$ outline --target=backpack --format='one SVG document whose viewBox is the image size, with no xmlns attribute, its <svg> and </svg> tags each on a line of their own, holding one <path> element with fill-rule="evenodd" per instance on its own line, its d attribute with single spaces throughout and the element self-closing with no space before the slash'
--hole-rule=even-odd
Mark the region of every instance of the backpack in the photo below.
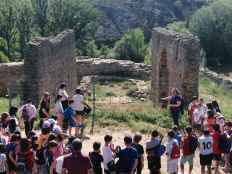
<svg viewBox="0 0 232 174">
<path fill-rule="evenodd" d="M 36 151 L 36 164 L 41 165 L 45 164 L 46 162 L 45 157 L 45 153 L 44 155 L 45 151 L 44 153 L 45 149 L 46 148 L 41 147 L 43 148 L 40 148 L 40 149 Z"/>
<path fill-rule="evenodd" d="M 229 153 L 231 148 L 231 142 L 229 138 L 228 138 L 226 133 L 222 134 L 221 134 L 219 138 L 219 147 L 222 153 Z"/>
<path fill-rule="evenodd" d="M 164 145 L 160 144 L 158 146 L 154 148 L 154 156 L 160 157 L 165 153 L 166 149 L 166 147 Z"/>
<path fill-rule="evenodd" d="M 16 161 L 18 169 L 20 172 L 24 172 L 24 174 L 27 170 L 31 170 L 33 167 L 33 153 L 34 152 L 30 151 L 26 153 L 18 153 L 17 156 L 17 161 Z"/>
<path fill-rule="evenodd" d="M 189 150 L 191 154 L 195 153 L 196 150 L 198 146 L 198 139 L 196 137 L 192 136 L 191 135 L 189 142 Z"/>
<path fill-rule="evenodd" d="M 180 158 L 180 149 L 177 143 L 174 142 L 173 145 L 171 155 L 171 159 L 176 159 Z"/>
<path fill-rule="evenodd" d="M 25 105 L 22 110 L 22 117 L 24 121 L 28 121 L 29 119 L 29 114 L 27 108 L 27 106 Z"/>
</svg>

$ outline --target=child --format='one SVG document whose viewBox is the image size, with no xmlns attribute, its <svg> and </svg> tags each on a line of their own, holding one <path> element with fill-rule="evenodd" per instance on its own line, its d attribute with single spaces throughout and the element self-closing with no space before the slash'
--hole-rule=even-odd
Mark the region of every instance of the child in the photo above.
<svg viewBox="0 0 232 174">
<path fill-rule="evenodd" d="M 94 142 L 93 146 L 93 150 L 95 151 L 91 152 L 90 152 L 89 156 L 93 166 L 94 174 L 103 174 L 103 173 L 102 169 L 101 164 L 103 161 L 103 157 L 100 153 L 102 152 L 100 152 L 101 144 L 98 142 Z"/>
<path fill-rule="evenodd" d="M 10 115 L 9 114 L 5 112 L 6 113 L 2 113 L 1 116 L 1 132 L 4 133 L 5 133 L 5 131 L 8 125 L 8 121 L 10 117 Z"/>
<path fill-rule="evenodd" d="M 8 169 L 7 162 L 7 158 L 5 152 L 5 145 L 1 143 L 0 144 L 0 174 L 7 174 Z"/>
<path fill-rule="evenodd" d="M 139 134 L 135 134 L 134 139 L 133 137 L 133 142 L 132 147 L 135 148 L 138 154 L 138 162 L 137 166 L 136 171 L 137 174 L 141 174 L 142 172 L 142 170 L 144 166 L 144 149 L 142 145 L 140 144 L 139 144 L 142 139 L 142 136 Z"/>
<path fill-rule="evenodd" d="M 178 141 L 175 138 L 175 133 L 173 131 L 169 131 L 168 133 L 168 137 L 167 150 L 166 154 L 168 158 L 167 165 L 167 172 L 170 174 L 177 174 L 178 172 L 178 162 L 180 155 L 180 150 Z"/>
<path fill-rule="evenodd" d="M 207 129 L 203 131 L 203 135 L 198 139 L 199 144 L 200 156 L 201 172 L 201 174 L 206 174 L 205 169 L 206 166 L 208 170 L 208 174 L 211 174 L 211 168 L 213 157 L 213 139 L 210 135 L 209 129 L 208 131 Z"/>
<path fill-rule="evenodd" d="M 184 167 L 185 163 L 189 162 L 189 174 L 191 174 L 193 169 L 193 160 L 195 151 L 198 145 L 198 143 L 197 138 L 193 135 L 192 130 L 192 128 L 191 127 L 187 127 L 186 130 L 187 135 L 183 138 L 182 144 L 183 154 L 180 161 L 181 170 L 181 174 L 184 174 Z"/>
<path fill-rule="evenodd" d="M 181 143 L 182 136 L 181 133 L 179 131 L 178 126 L 175 125 L 172 130 L 173 130 L 173 131 L 175 135 L 175 138 L 178 142 L 180 146 Z"/>
<path fill-rule="evenodd" d="M 16 134 L 13 134 L 11 138 L 10 143 L 7 144 L 6 148 L 6 152 L 8 164 L 8 167 L 9 173 L 16 173 L 17 169 L 16 162 L 16 149 L 18 148 L 20 141 L 21 138 L 20 135 Z"/>
<path fill-rule="evenodd" d="M 106 135 L 104 138 L 105 144 L 102 148 L 103 157 L 104 171 L 105 174 L 109 174 L 113 171 L 111 171 L 111 167 L 113 168 L 111 164 L 113 164 L 114 158 L 113 159 L 114 153 L 113 155 L 114 148 L 112 144 L 112 136 L 110 135 Z"/>
<path fill-rule="evenodd" d="M 28 173 L 32 173 L 34 168 L 34 154 L 31 148 L 30 142 L 25 138 L 24 138 L 22 139 L 21 139 L 18 151 L 16 153 L 16 162 L 18 170 L 17 173 L 21 174 Z"/>
<path fill-rule="evenodd" d="M 213 125 L 217 124 L 216 123 L 216 119 L 214 115 L 214 112 L 212 110 L 208 110 L 210 111 L 207 111 L 206 126 L 209 132 L 212 133 L 213 133 Z"/>
<path fill-rule="evenodd" d="M 148 164 L 148 169 L 149 169 L 151 174 L 160 174 L 161 164 L 161 155 L 163 155 L 158 152 L 158 147 L 159 149 L 163 138 L 163 137 L 158 131 L 154 130 L 151 135 L 151 140 L 146 143 L 146 149 Z"/>
<path fill-rule="evenodd" d="M 213 159 L 215 162 L 215 169 L 214 167 L 215 173 L 219 173 L 219 164 L 222 158 L 221 157 L 221 153 L 220 144 L 219 144 L 221 132 L 220 130 L 220 126 L 218 124 L 214 124 L 216 125 L 213 125 L 214 132 L 213 132 L 211 136 L 212 136 L 213 140 Z"/>
</svg>

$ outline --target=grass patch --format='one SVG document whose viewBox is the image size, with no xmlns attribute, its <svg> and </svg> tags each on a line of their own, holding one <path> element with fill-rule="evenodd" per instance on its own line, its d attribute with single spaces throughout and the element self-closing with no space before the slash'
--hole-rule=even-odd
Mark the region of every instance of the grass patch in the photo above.
<svg viewBox="0 0 232 174">
<path fill-rule="evenodd" d="M 227 119 L 232 119 L 232 107 L 231 109 L 232 103 L 232 90 L 224 88 L 226 87 L 220 86 L 219 86 L 215 83 L 209 79 L 205 77 L 202 77 L 200 80 L 200 96 L 204 98 L 206 102 L 210 101 L 213 99 L 217 100 L 220 106 L 223 113 Z"/>
</svg>

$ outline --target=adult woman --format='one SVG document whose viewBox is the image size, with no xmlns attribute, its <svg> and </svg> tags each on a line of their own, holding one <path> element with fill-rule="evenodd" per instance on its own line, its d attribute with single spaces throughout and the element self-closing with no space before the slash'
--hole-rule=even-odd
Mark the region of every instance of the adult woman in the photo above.
<svg viewBox="0 0 232 174">
<path fill-rule="evenodd" d="M 72 107 L 75 112 L 76 110 L 76 122 L 78 126 L 76 129 L 76 137 L 79 133 L 79 128 L 83 128 L 83 123 L 84 119 L 83 117 L 85 113 L 84 112 L 85 106 L 89 108 L 88 104 L 84 101 L 84 97 L 82 93 L 81 89 L 76 89 L 75 91 L 75 95 L 73 97 L 73 102 Z"/>
<path fill-rule="evenodd" d="M 54 109 L 56 114 L 58 125 L 62 127 L 64 116 L 64 111 L 62 103 L 62 96 L 60 95 L 58 95 L 56 99 L 55 106 L 55 108 Z"/>
<path fill-rule="evenodd" d="M 40 124 L 40 126 L 42 126 L 43 121 L 48 119 L 49 118 L 50 106 L 50 94 L 47 92 L 45 92 L 40 103 L 39 108 Z"/>
<path fill-rule="evenodd" d="M 162 100 L 165 100 L 169 102 L 169 106 L 172 119 L 173 119 L 174 125 L 179 126 L 179 120 L 181 112 L 181 108 L 182 100 L 180 94 L 180 93 L 177 88 L 172 88 L 171 91 L 171 95 L 165 98 L 162 98 Z"/>
<path fill-rule="evenodd" d="M 66 88 L 66 84 L 64 83 L 63 83 L 59 86 L 58 95 L 61 96 L 61 100 L 64 111 L 68 106 L 68 98 L 69 96 L 65 88 Z"/>
</svg>

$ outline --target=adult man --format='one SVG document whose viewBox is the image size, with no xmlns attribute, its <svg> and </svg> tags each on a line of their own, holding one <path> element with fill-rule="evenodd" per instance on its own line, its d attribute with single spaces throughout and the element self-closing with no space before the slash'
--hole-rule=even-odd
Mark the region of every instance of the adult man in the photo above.
<svg viewBox="0 0 232 174">
<path fill-rule="evenodd" d="M 130 136 L 126 136 L 124 139 L 124 141 L 126 148 L 122 150 L 118 153 L 118 159 L 119 157 L 118 164 L 118 170 L 119 174 L 133 174 L 137 166 L 138 162 L 138 154 L 136 150 L 132 147 L 132 138 Z"/>
<path fill-rule="evenodd" d="M 36 115 L 36 107 L 33 105 L 31 100 L 29 100 L 19 109 L 20 117 L 20 124 L 21 126 L 23 121 L 24 123 L 25 129 L 25 133 L 27 137 L 29 134 L 33 129 L 34 122 Z"/>
<path fill-rule="evenodd" d="M 64 159 L 62 169 L 62 174 L 93 174 L 93 171 L 91 163 L 88 157 L 83 156 L 82 152 L 81 154 L 82 146 L 82 142 L 78 139 L 74 139 L 72 143 L 72 152 L 71 154 L 64 157 Z"/>
</svg>

